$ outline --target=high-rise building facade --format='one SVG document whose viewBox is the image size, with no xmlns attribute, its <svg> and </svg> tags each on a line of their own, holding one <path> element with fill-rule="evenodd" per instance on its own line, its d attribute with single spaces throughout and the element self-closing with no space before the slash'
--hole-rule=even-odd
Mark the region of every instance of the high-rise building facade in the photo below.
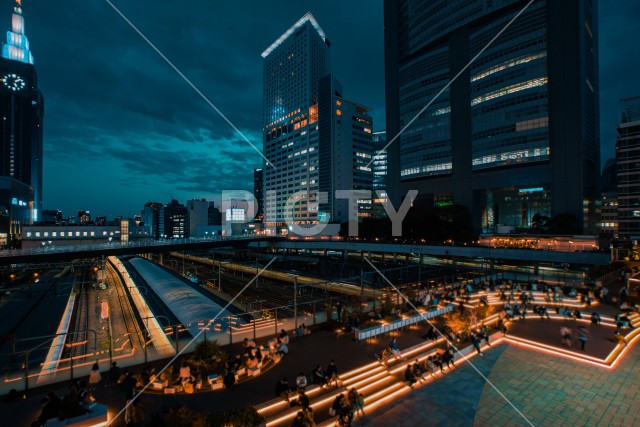
<svg viewBox="0 0 640 427">
<path fill-rule="evenodd" d="M 349 202 L 346 198 L 336 197 L 336 191 L 345 190 L 357 190 L 372 191 L 372 171 L 369 165 L 373 152 L 372 132 L 373 124 L 372 119 L 368 114 L 369 108 L 344 98 L 342 84 L 330 73 L 319 81 L 318 125 L 319 141 L 319 191 L 327 193 L 327 203 L 321 203 L 318 218 L 324 222 L 327 218 L 330 222 L 339 223 L 349 220 Z M 357 198 L 359 217 L 371 216 L 371 197 Z"/>
<path fill-rule="evenodd" d="M 371 158 L 372 119 L 367 115 L 368 108 L 343 99 L 341 86 L 330 73 L 330 42 L 312 15 L 307 13 L 261 54 L 264 59 L 263 141 L 264 154 L 268 161 L 264 164 L 265 222 L 268 233 L 273 226 L 281 230 L 285 221 L 311 225 L 319 220 L 337 222 L 347 219 L 346 205 L 334 203 L 334 189 L 371 189 L 371 172 L 367 165 Z M 320 205 L 317 193 L 327 191 L 329 200 Z M 288 216 L 286 206 L 290 196 L 296 202 Z M 361 206 L 365 206 L 367 201 L 362 200 Z"/>
<path fill-rule="evenodd" d="M 595 0 L 535 0 L 494 42 L 489 42 L 528 4 L 526 0 L 424 2 L 417 0 L 385 0 L 385 47 L 388 138 L 397 139 L 388 147 L 390 199 L 396 204 L 409 189 L 419 190 L 417 204 L 432 205 L 451 202 L 468 207 L 472 213 L 475 229 L 484 231 L 529 229 L 534 214 L 550 217 L 562 214 L 572 214 L 581 230 L 593 231 L 596 225 L 595 208 L 599 197 L 598 188 L 599 167 L 597 5 Z M 435 96 L 435 101 L 397 137 L 400 132 Z M 469 67 L 456 78 L 446 90 L 436 96 L 470 62 Z"/>
<path fill-rule="evenodd" d="M 166 239 L 187 238 L 189 237 L 189 214 L 187 208 L 176 200 L 173 200 L 163 207 L 160 217 L 160 230 L 162 233 L 162 237 Z"/>
<path fill-rule="evenodd" d="M 22 12 L 21 2 L 17 0 L 14 6 L 11 22 L 11 30 L 7 32 L 7 38 L 2 47 L 2 56 L 0 60 L 0 113 L 4 119 L 0 121 L 1 148 L 0 153 L 0 175 L 15 179 L 33 188 L 32 210 L 32 221 L 38 221 L 38 214 L 42 209 L 43 116 L 44 112 L 44 100 L 38 86 L 37 75 L 34 65 L 34 60 L 25 31 L 25 22 Z"/>
<path fill-rule="evenodd" d="M 264 155 L 269 160 L 265 165 L 265 216 L 268 227 L 281 225 L 285 220 L 285 209 L 288 198 L 298 191 L 317 192 L 319 188 L 318 98 L 318 81 L 330 72 L 329 42 L 321 28 L 310 13 L 298 21 L 266 50 L 261 54 L 264 59 L 263 132 Z M 318 209 L 305 196 L 297 203 L 291 219 L 299 223 L 313 223 L 317 221 Z M 270 196 L 269 191 L 275 191 L 275 197 Z"/>
<path fill-rule="evenodd" d="M 387 175 L 387 152 L 385 148 L 387 140 L 386 137 L 386 131 L 373 132 L 373 161 L 372 165 L 373 180 L 372 187 L 374 192 L 373 197 L 373 205 L 372 209 L 374 217 L 378 218 L 386 216 L 386 212 L 383 206 L 387 199 L 386 187 Z"/>
<path fill-rule="evenodd" d="M 257 205 L 257 211 L 253 221 L 257 222 L 262 222 L 264 219 L 264 170 L 261 168 L 255 168 L 254 171 L 254 195 Z"/>
<path fill-rule="evenodd" d="M 621 100 L 621 107 L 622 111 L 621 120 L 617 127 L 618 136 L 616 146 L 617 179 L 618 199 L 618 236 L 634 240 L 640 240 L 640 96 Z"/>
</svg>

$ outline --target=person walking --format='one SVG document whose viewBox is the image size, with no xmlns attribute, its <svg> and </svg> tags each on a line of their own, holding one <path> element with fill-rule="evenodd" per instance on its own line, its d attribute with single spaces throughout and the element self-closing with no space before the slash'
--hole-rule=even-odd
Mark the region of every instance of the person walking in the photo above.
<svg viewBox="0 0 640 427">
<path fill-rule="evenodd" d="M 144 421 L 144 409 L 140 400 L 141 399 L 137 399 L 133 400 L 135 395 L 132 393 L 127 401 L 127 405 L 125 411 L 125 421 L 126 427 L 135 427 L 142 426 Z"/>
<path fill-rule="evenodd" d="M 498 319 L 497 328 L 499 330 L 505 335 L 507 334 L 507 328 L 502 317 L 501 317 Z"/>
<path fill-rule="evenodd" d="M 95 386 L 101 381 L 102 377 L 100 372 L 98 363 L 96 361 L 92 367 L 90 372 L 89 377 L 88 383 L 90 392 L 95 390 Z"/>
<path fill-rule="evenodd" d="M 395 337 L 394 336 L 388 346 L 391 352 L 396 355 L 399 360 L 403 360 L 403 358 L 400 351 L 397 346 L 397 342 Z"/>
<path fill-rule="evenodd" d="M 488 346 L 492 346 L 491 345 L 489 341 L 489 337 L 487 327 L 484 325 L 483 324 L 480 331 L 480 335 L 481 339 L 485 341 Z"/>
<path fill-rule="evenodd" d="M 580 326 L 578 332 L 578 338 L 580 342 L 581 346 L 581 351 L 586 351 L 586 345 L 590 335 L 590 333 L 585 326 Z"/>
<path fill-rule="evenodd" d="M 480 347 L 481 342 L 479 338 L 478 338 L 476 334 L 472 333 L 471 335 L 471 339 L 472 343 L 476 350 L 478 355 L 481 356 L 483 356 L 483 354 L 481 350 L 481 345 Z"/>
<path fill-rule="evenodd" d="M 560 330 L 561 338 L 562 336 L 562 344 L 568 347 L 571 347 L 572 342 L 571 329 L 566 326 L 562 326 Z"/>
</svg>

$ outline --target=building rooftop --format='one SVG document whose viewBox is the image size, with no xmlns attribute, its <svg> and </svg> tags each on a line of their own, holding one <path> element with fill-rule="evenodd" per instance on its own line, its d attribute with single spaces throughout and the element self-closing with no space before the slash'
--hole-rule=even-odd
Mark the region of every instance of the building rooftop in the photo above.
<svg viewBox="0 0 640 427">
<path fill-rule="evenodd" d="M 312 12 L 308 12 L 301 18 L 291 27 L 284 33 L 261 54 L 262 57 L 265 58 L 274 50 L 279 46 L 290 36 L 295 33 L 296 30 L 300 28 L 308 22 L 312 25 L 322 39 L 326 42 L 327 38 L 324 32 L 314 17 L 311 13 Z"/>
<path fill-rule="evenodd" d="M 621 123 L 626 123 L 640 121 L 640 96 L 635 97 L 627 98 L 620 100 L 621 117 Z"/>
</svg>

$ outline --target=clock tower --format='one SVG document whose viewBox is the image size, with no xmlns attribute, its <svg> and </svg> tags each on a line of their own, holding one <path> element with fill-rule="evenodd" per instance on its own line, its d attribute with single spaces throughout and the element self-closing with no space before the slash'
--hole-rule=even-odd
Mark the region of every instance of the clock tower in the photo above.
<svg viewBox="0 0 640 427">
<path fill-rule="evenodd" d="M 15 0 L 11 21 L 11 29 L 6 34 L 6 40 L 2 46 L 2 56 L 0 60 L 0 177 L 5 177 L 31 187 L 33 191 L 33 200 L 17 199 L 30 207 L 30 221 L 37 221 L 42 208 L 43 113 L 44 105 L 42 94 L 38 88 L 37 75 L 34 65 L 34 60 L 25 31 L 25 21 L 22 13 L 22 0 Z"/>
</svg>

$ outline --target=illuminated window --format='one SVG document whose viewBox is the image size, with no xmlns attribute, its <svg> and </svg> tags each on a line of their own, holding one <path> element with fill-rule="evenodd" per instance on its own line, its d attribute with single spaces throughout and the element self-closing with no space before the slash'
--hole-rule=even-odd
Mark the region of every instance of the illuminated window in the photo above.
<svg viewBox="0 0 640 427">
<path fill-rule="evenodd" d="M 309 107 L 309 124 L 312 124 L 318 121 L 318 106 L 319 105 L 315 104 Z"/>
<path fill-rule="evenodd" d="M 336 109 L 336 115 L 341 116 L 342 114 L 341 110 L 340 109 Z"/>
<path fill-rule="evenodd" d="M 336 101 L 336 105 L 339 106 L 343 105 L 342 104 L 341 100 L 337 99 Z"/>
</svg>

